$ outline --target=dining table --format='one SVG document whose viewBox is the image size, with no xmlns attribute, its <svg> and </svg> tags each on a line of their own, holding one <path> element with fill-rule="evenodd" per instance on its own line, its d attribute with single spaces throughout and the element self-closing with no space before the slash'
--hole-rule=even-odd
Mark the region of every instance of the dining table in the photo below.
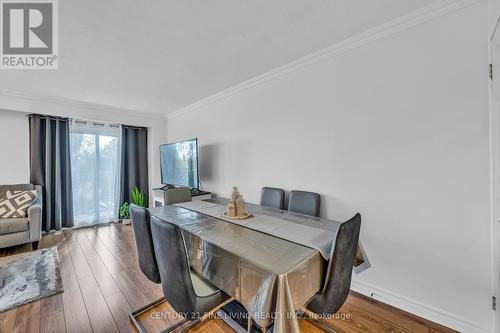
<svg viewBox="0 0 500 333">
<path fill-rule="evenodd" d="M 191 268 L 203 278 L 241 303 L 255 322 L 261 327 L 271 327 L 274 333 L 300 333 L 297 311 L 304 307 L 312 297 L 320 291 L 324 282 L 327 263 L 335 247 L 336 234 L 342 222 L 331 220 L 253 204 L 246 203 L 246 211 L 253 216 L 248 219 L 240 220 L 232 219 L 224 216 L 229 198 L 215 198 L 181 203 L 149 209 L 151 215 L 159 219 L 179 226 L 184 237 Z"/>
</svg>

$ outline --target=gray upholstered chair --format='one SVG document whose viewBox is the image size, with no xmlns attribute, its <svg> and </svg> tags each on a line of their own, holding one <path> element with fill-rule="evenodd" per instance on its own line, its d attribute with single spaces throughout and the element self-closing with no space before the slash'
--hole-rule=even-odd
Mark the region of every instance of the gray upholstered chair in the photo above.
<svg viewBox="0 0 500 333">
<path fill-rule="evenodd" d="M 294 212 L 312 216 L 318 217 L 320 212 L 320 196 L 318 193 L 302 191 L 294 190 L 289 193 L 290 195 L 288 205 L 288 210 Z"/>
<path fill-rule="evenodd" d="M 221 307 L 230 300 L 229 296 L 211 285 L 190 269 L 190 264 L 184 238 L 179 227 L 173 224 L 158 219 L 153 216 L 151 220 L 154 246 L 158 264 L 163 292 L 170 304 L 177 312 L 187 314 L 187 319 L 192 322 L 187 325 L 186 329 L 194 327 L 204 316 L 205 314 L 213 311 Z"/>
<path fill-rule="evenodd" d="M 284 200 L 285 194 L 284 190 L 277 188 L 267 187 L 263 187 L 261 191 L 261 196 L 260 205 L 279 209 L 283 209 L 284 205 Z"/>
<path fill-rule="evenodd" d="M 315 320 L 315 324 L 321 327 L 327 331 L 332 331 L 325 328 L 323 319 L 314 319 L 315 315 L 322 315 L 324 319 L 329 315 L 333 315 L 341 308 L 348 296 L 350 289 L 353 268 L 359 238 L 361 222 L 361 215 L 358 213 L 352 218 L 340 226 L 336 238 L 335 245 L 332 249 L 326 272 L 325 282 L 321 291 L 317 294 L 309 301 L 304 310 L 309 318 Z"/>
<path fill-rule="evenodd" d="M 34 203 L 28 209 L 26 218 L 12 218 L 0 219 L 0 248 L 8 247 L 26 243 L 32 243 L 32 247 L 36 250 L 38 247 L 38 243 L 42 236 L 42 216 L 43 196 L 42 187 L 38 185 L 26 184 L 19 184 L 15 185 L 0 185 L 0 193 L 4 193 L 7 191 L 18 191 L 37 190 L 38 195 Z"/>
<path fill-rule="evenodd" d="M 132 226 L 134 231 L 134 235 L 138 256 L 138 260 L 139 266 L 143 274 L 151 281 L 155 283 L 160 283 L 160 277 L 154 249 L 151 228 L 150 216 L 149 212 L 146 208 L 131 204 L 129 210 L 132 222 Z M 163 297 L 129 314 L 130 319 L 139 333 L 146 333 L 146 330 L 138 318 L 143 313 L 165 301 L 165 297 Z"/>
<path fill-rule="evenodd" d="M 139 266 L 144 275 L 150 280 L 155 283 L 160 283 L 160 278 L 156 259 L 154 251 L 153 239 L 152 239 L 150 219 L 149 211 L 145 208 L 132 204 L 130 207 L 130 214 L 132 222 L 137 249 Z"/>
<path fill-rule="evenodd" d="M 185 318 L 162 330 L 162 333 L 172 332 L 173 330 L 185 332 L 192 328 L 224 305 L 233 300 L 228 295 L 212 286 L 201 277 L 191 270 L 189 260 L 183 235 L 178 226 L 158 219 L 154 217 L 150 217 L 153 239 L 154 251 L 165 298 L 176 312 L 184 314 Z M 137 317 L 152 307 L 149 305 L 131 314 L 130 318 L 140 333 L 145 331 L 138 321 Z"/>
<path fill-rule="evenodd" d="M 155 283 L 160 283 L 160 278 L 152 237 L 150 216 L 149 212 L 146 208 L 131 204 L 129 212 L 131 217 L 138 257 L 139 266 L 143 274 L 151 281 Z M 145 312 L 153 308 L 166 300 L 162 297 L 129 314 L 130 319 L 139 333 L 145 333 L 147 332 L 138 317 Z"/>
</svg>

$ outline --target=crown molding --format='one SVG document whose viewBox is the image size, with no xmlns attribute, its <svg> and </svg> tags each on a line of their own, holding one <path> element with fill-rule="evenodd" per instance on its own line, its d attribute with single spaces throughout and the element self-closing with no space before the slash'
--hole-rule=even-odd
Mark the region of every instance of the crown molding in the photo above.
<svg viewBox="0 0 500 333">
<path fill-rule="evenodd" d="M 221 99 L 226 98 L 239 92 L 243 91 L 311 65 L 318 63 L 380 39 L 397 33 L 453 12 L 484 1 L 486 0 L 442 0 L 428 6 L 424 7 L 366 31 L 296 60 L 257 76 L 196 102 L 176 110 L 165 115 L 166 120 L 171 119 Z"/>
<path fill-rule="evenodd" d="M 25 91 L 0 88 L 0 96 L 20 99 L 23 100 L 28 100 L 50 104 L 69 107 L 77 109 L 98 112 L 102 112 L 118 116 L 123 116 L 125 115 L 134 117 L 138 117 L 156 120 L 164 120 L 164 116 L 163 114 L 138 111 L 130 109 L 116 107 L 99 104 L 66 98 L 40 94 Z"/>
<path fill-rule="evenodd" d="M 353 278 L 351 285 L 351 289 L 361 294 L 418 316 L 461 332 L 480 333 L 488 333 L 492 332 L 491 328 L 485 327 L 478 323 L 456 314 L 454 314 L 427 304 L 422 303 L 407 297 L 378 287 L 360 280 Z"/>
</svg>

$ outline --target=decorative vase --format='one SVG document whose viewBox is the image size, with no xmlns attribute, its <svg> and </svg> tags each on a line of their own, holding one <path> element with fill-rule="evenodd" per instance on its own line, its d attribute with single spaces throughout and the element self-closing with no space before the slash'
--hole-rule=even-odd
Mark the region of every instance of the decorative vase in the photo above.
<svg viewBox="0 0 500 333">
<path fill-rule="evenodd" d="M 227 207 L 227 216 L 231 217 L 235 217 L 236 215 L 236 207 L 234 203 L 232 202 L 230 202 Z"/>
<path fill-rule="evenodd" d="M 233 185 L 233 190 L 231 196 L 231 202 L 236 203 L 236 201 L 239 195 L 238 187 L 234 186 Z"/>
<path fill-rule="evenodd" d="M 239 195 L 237 199 L 236 200 L 236 216 L 240 217 L 244 216 L 245 212 L 245 202 L 242 195 Z"/>
</svg>

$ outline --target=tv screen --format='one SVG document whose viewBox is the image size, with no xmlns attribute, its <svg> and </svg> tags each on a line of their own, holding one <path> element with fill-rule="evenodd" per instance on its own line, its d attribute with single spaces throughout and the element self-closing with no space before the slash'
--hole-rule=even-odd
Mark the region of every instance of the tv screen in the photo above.
<svg viewBox="0 0 500 333">
<path fill-rule="evenodd" d="M 163 184 L 167 185 L 182 186 L 193 188 L 198 188 L 199 186 L 198 166 L 197 139 L 192 139 L 181 142 L 160 145 L 161 180 Z"/>
</svg>

